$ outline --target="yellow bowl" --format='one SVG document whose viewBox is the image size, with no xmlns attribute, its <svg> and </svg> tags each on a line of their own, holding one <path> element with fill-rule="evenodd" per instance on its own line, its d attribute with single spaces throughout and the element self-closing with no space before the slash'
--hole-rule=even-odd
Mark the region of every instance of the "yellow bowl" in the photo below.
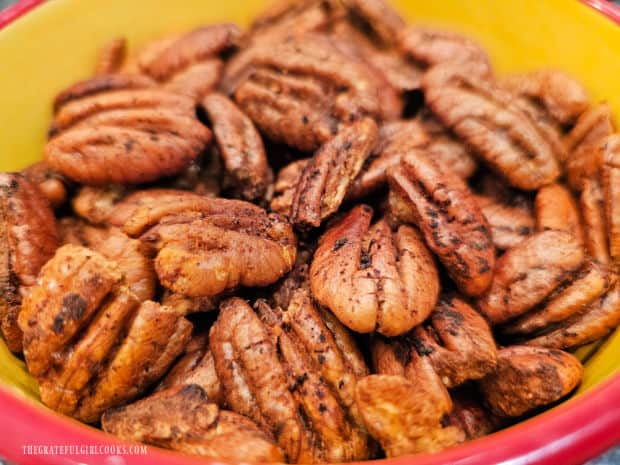
<svg viewBox="0 0 620 465">
<path fill-rule="evenodd" d="M 157 37 L 207 23 L 231 20 L 245 25 L 266 3 L 260 0 L 231 0 L 224 2 L 197 0 L 54 0 L 38 7 L 0 31 L 0 170 L 17 170 L 40 158 L 51 113 L 51 102 L 57 92 L 72 82 L 90 75 L 99 47 L 115 36 L 126 36 L 132 49 Z M 498 72 L 525 70 L 543 67 L 558 67 L 571 73 L 584 83 L 594 101 L 606 100 L 616 114 L 620 114 L 620 95 L 616 82 L 620 72 L 620 27 L 593 9 L 575 0 L 444 0 L 435 2 L 422 0 L 394 0 L 395 6 L 412 22 L 450 28 L 475 37 L 487 49 Z M 620 376 L 607 381 L 620 367 L 620 331 L 596 347 L 583 348 L 579 353 L 586 361 L 585 376 L 577 395 L 567 403 L 520 425 L 440 454 L 416 457 L 416 463 L 493 463 L 508 459 L 513 463 L 577 463 L 620 439 L 620 414 L 615 404 L 620 401 Z M 23 363 L 12 355 L 0 339 L 0 396 L 5 414 L 0 421 L 0 454 L 22 463 L 57 463 L 47 457 L 25 455 L 21 447 L 33 433 L 32 427 L 41 429 L 37 440 L 44 443 L 49 439 L 68 442 L 87 441 L 119 443 L 102 434 L 45 410 L 39 403 L 36 384 L 26 371 Z M 125 463 L 196 463 L 188 459 L 153 450 L 146 460 L 130 456 L 124 457 Z M 107 463 L 99 457 L 89 456 L 88 463 Z M 572 438 L 562 439 L 564 434 L 574 434 Z M 406 463 L 406 458 L 390 462 Z"/>
</svg>

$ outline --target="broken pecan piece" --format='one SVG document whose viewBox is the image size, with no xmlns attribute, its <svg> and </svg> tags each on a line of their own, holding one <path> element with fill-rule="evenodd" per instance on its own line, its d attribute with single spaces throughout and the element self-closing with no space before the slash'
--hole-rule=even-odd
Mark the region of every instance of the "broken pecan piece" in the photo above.
<svg viewBox="0 0 620 465">
<path fill-rule="evenodd" d="M 439 258 L 461 291 L 470 296 L 480 295 L 489 285 L 492 279 L 495 260 L 495 253 L 489 226 L 470 190 L 461 178 L 431 158 L 422 150 L 411 150 L 402 160 L 400 166 L 388 170 L 388 178 L 390 186 L 390 207 L 394 215 L 400 219 L 417 225 L 423 233 L 427 245 Z"/>
<path fill-rule="evenodd" d="M 124 285 L 124 277 L 118 266 L 98 253 L 79 246 L 66 245 L 57 250 L 55 255 L 42 269 L 36 284 L 25 298 L 19 318 L 19 324 L 24 333 L 24 354 L 29 370 L 39 381 L 42 401 L 53 409 L 88 423 L 96 422 L 104 410 L 124 403 L 136 397 L 163 375 L 190 338 L 192 325 L 173 309 L 150 301 L 140 303 L 136 296 Z"/>
<path fill-rule="evenodd" d="M 495 415 L 506 417 L 518 417 L 537 408 L 547 405 L 560 399 L 570 393 L 580 383 L 583 373 L 583 365 L 571 354 L 558 350 L 524 346 L 510 346 L 499 350 L 497 367 L 495 371 L 487 376 L 479 383 L 486 402 Z"/>
<path fill-rule="evenodd" d="M 347 367 L 328 329 L 310 308 L 312 304 L 308 298 L 296 307 L 291 316 L 277 309 L 272 309 L 262 302 L 257 305 L 261 318 L 241 299 L 233 298 L 222 303 L 219 318 L 211 329 L 209 345 L 215 361 L 215 367 L 222 384 L 227 403 L 233 410 L 254 420 L 259 426 L 273 433 L 287 460 L 293 463 L 318 463 L 368 459 L 369 452 L 366 434 L 356 423 L 345 400 L 354 387 L 355 378 L 351 368 Z M 338 385 L 332 385 L 338 379 Z"/>
<path fill-rule="evenodd" d="M 9 349 L 15 353 L 22 350 L 22 334 L 17 321 L 23 297 L 34 284 L 41 268 L 53 255 L 59 244 L 59 240 L 54 215 L 47 200 L 36 186 L 22 175 L 14 173 L 0 173 L 0 297 L 0 328 Z"/>
<path fill-rule="evenodd" d="M 388 458 L 409 454 L 437 451 L 461 442 L 464 438 L 459 430 L 451 426 L 442 427 L 442 421 L 452 408 L 452 403 L 447 392 L 436 391 L 423 380 L 418 380 L 414 383 L 400 376 L 380 375 L 371 375 L 358 381 L 356 392 L 356 398 L 363 419 L 370 434 L 380 443 Z"/>
<path fill-rule="evenodd" d="M 374 121 L 368 117 L 343 128 L 330 140 L 323 145 L 308 162 L 304 167 L 297 185 L 291 208 L 290 217 L 292 223 L 302 228 L 317 227 L 327 218 L 338 210 L 349 188 L 361 170 L 365 161 L 370 154 L 378 139 L 378 130 Z"/>
<path fill-rule="evenodd" d="M 572 274 L 581 267 L 584 260 L 584 251 L 574 236 L 563 231 L 550 230 L 534 234 L 509 250 L 497 260 L 495 271 L 491 285 L 477 301 L 477 307 L 492 324 L 503 323 L 528 311 L 545 298 L 564 281 L 572 278 Z"/>
<path fill-rule="evenodd" d="M 122 183 L 134 184 L 152 181 L 181 172 L 202 152 L 211 140 L 211 133 L 195 116 L 194 102 L 190 98 L 162 90 L 143 86 L 137 89 L 122 82 L 116 87 L 110 85 L 108 77 L 103 76 L 78 84 L 66 91 L 67 97 L 56 99 L 63 102 L 56 114 L 51 131 L 51 138 L 45 146 L 45 158 L 51 167 L 69 178 L 84 184 L 101 185 L 108 183 Z M 93 87 L 82 92 L 80 86 Z"/>
<path fill-rule="evenodd" d="M 363 205 L 355 207 L 341 220 L 327 230 L 320 240 L 310 270 L 310 281 L 313 294 L 317 301 L 331 310 L 345 326 L 362 333 L 376 331 L 389 337 L 405 333 L 427 317 L 435 305 L 439 289 L 438 273 L 433 258 L 418 232 L 410 226 L 402 225 L 393 231 L 384 218 L 371 226 L 373 212 L 370 207 Z"/>
<path fill-rule="evenodd" d="M 174 387 L 158 392 L 131 404 L 106 411 L 102 417 L 102 426 L 103 430 L 125 440 L 136 441 L 215 460 L 265 463 L 282 462 L 283 458 L 281 452 L 271 439 L 250 420 L 240 415 L 220 409 L 197 384 L 189 384 Z"/>
<path fill-rule="evenodd" d="M 514 101 L 514 96 L 492 82 L 481 79 L 462 67 L 449 64 L 442 64 L 434 67 L 425 74 L 422 81 L 426 102 L 436 116 L 495 170 L 502 174 L 511 185 L 526 190 L 534 190 L 555 180 L 560 175 L 560 168 L 552 146 L 531 116 Z"/>
<path fill-rule="evenodd" d="M 232 178 L 234 187 L 240 191 L 242 197 L 248 200 L 257 200 L 264 197 L 271 182 L 273 175 L 269 167 L 262 139 L 250 119 L 242 113 L 234 103 L 224 95 L 213 93 L 203 98 L 202 103 L 211 124 L 217 146 L 227 172 Z"/>
</svg>

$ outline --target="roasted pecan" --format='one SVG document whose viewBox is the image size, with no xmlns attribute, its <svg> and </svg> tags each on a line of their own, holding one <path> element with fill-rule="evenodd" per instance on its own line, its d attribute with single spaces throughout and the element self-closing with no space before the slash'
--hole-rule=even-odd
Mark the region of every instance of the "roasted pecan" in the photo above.
<svg viewBox="0 0 620 465">
<path fill-rule="evenodd" d="M 574 126 L 564 140 L 565 145 L 569 155 L 566 165 L 567 180 L 573 189 L 582 190 L 582 181 L 596 174 L 602 163 L 602 159 L 596 149 L 602 140 L 614 133 L 611 111 L 608 105 L 604 103 L 590 108 L 581 115 Z"/>
<path fill-rule="evenodd" d="M 453 32 L 424 28 L 416 26 L 410 28 L 401 35 L 400 42 L 401 49 L 412 57 L 419 63 L 426 67 L 430 67 L 443 63 L 452 63 L 458 65 L 466 65 L 469 70 L 481 76 L 489 76 L 492 72 L 488 56 L 483 48 L 470 38 Z"/>
<path fill-rule="evenodd" d="M 29 370 L 39 381 L 42 401 L 51 408 L 89 423 L 96 422 L 104 410 L 129 401 L 141 393 L 165 373 L 191 336 L 192 325 L 172 308 L 163 306 L 151 301 L 140 303 L 137 297 L 125 286 L 123 274 L 118 266 L 98 253 L 79 246 L 66 245 L 57 250 L 56 254 L 42 269 L 37 282 L 25 298 L 19 318 L 19 324 L 24 333 L 24 354 Z"/>
<path fill-rule="evenodd" d="M 580 195 L 580 204 L 584 230 L 584 243 L 590 256 L 601 263 L 606 264 L 612 263 L 609 251 L 609 239 L 607 233 L 607 228 L 605 214 L 605 209 L 603 192 L 600 183 L 597 179 L 584 179 L 582 185 L 582 191 Z"/>
<path fill-rule="evenodd" d="M 577 358 L 568 353 L 557 350 L 536 347 L 518 346 L 511 346 L 499 350 L 497 367 L 495 371 L 487 376 L 479 383 L 486 402 L 495 415 L 506 417 L 517 417 L 535 409 L 549 404 L 558 400 L 570 393 L 580 383 L 583 373 L 583 367 Z"/>
<path fill-rule="evenodd" d="M 341 123 L 347 123 L 364 115 L 380 117 L 381 109 L 377 80 L 363 63 L 338 50 L 327 37 L 315 34 L 307 34 L 302 37 L 294 37 L 281 43 L 258 48 L 253 55 L 252 62 L 256 69 L 236 90 L 235 98 L 239 105 L 261 130 L 276 142 L 283 142 L 304 151 L 313 151 L 333 137 Z"/>
<path fill-rule="evenodd" d="M 620 264 L 620 134 L 615 134 L 603 140 L 601 146 L 603 153 L 603 163 L 601 175 L 604 199 L 606 221 L 609 241 L 609 249 L 611 258 L 616 264 Z"/>
<path fill-rule="evenodd" d="M 127 40 L 123 37 L 117 37 L 108 42 L 100 49 L 95 70 L 95 75 L 107 75 L 119 72 L 123 65 L 127 54 Z"/>
<path fill-rule="evenodd" d="M 561 184 L 555 183 L 542 187 L 538 192 L 535 199 L 537 231 L 555 230 L 568 232 L 573 235 L 578 242 L 583 243 L 584 235 L 580 215 L 577 204 L 570 191 Z"/>
<path fill-rule="evenodd" d="M 233 185 L 239 190 L 242 197 L 249 200 L 255 200 L 263 198 L 272 180 L 273 175 L 269 167 L 262 139 L 250 119 L 242 113 L 236 105 L 224 95 L 213 93 L 202 99 L 202 105 L 206 111 L 211 124 L 217 146 L 226 170 L 231 177 Z"/>
<path fill-rule="evenodd" d="M 563 321 L 575 314 L 587 311 L 588 307 L 613 287 L 617 279 L 616 274 L 608 267 L 595 262 L 588 262 L 580 271 L 570 283 L 566 283 L 557 289 L 542 303 L 537 308 L 521 317 L 503 329 L 506 334 L 532 333 L 543 330 L 548 327 L 554 329 L 554 325 Z"/>
<path fill-rule="evenodd" d="M 331 139 L 320 148 L 304 167 L 297 185 L 291 208 L 290 216 L 291 222 L 301 228 L 317 227 L 326 219 L 338 210 L 349 188 L 362 169 L 365 161 L 370 154 L 378 139 L 378 130 L 374 121 L 369 118 L 364 118 L 348 126 L 344 127 Z"/>
<path fill-rule="evenodd" d="M 389 337 L 405 333 L 427 317 L 435 305 L 439 289 L 438 274 L 434 261 L 418 232 L 410 226 L 402 225 L 393 231 L 386 220 L 382 219 L 371 226 L 373 212 L 370 207 L 363 205 L 354 208 L 340 221 L 328 229 L 321 238 L 310 269 L 310 281 L 313 294 L 317 301 L 331 310 L 345 326 L 362 333 L 376 331 Z"/>
<path fill-rule="evenodd" d="M 534 190 L 555 180 L 560 174 L 559 165 L 552 146 L 534 120 L 514 100 L 514 96 L 490 81 L 484 80 L 474 75 L 463 67 L 450 64 L 436 66 L 426 73 L 422 81 L 426 102 L 436 116 L 494 169 L 503 175 L 513 186 L 526 190 Z"/>
<path fill-rule="evenodd" d="M 439 377 L 449 389 L 462 384 L 467 380 L 480 379 L 494 369 L 496 361 L 496 348 L 490 328 L 484 319 L 462 299 L 454 296 L 447 296 L 441 299 L 431 314 L 427 324 L 419 326 L 410 333 L 400 338 L 376 341 L 373 355 L 377 372 L 383 374 L 403 375 L 415 383 L 416 370 L 409 365 L 419 363 L 414 353 L 428 358 Z M 389 348 L 397 358 L 390 363 L 380 357 L 385 357 Z M 378 348 L 377 344 L 391 346 Z"/>
<path fill-rule="evenodd" d="M 0 262 L 0 328 L 9 349 L 16 353 L 22 350 L 22 334 L 17 321 L 22 299 L 34 284 L 41 268 L 54 253 L 59 243 L 54 215 L 47 200 L 36 186 L 21 174 L 7 173 L 0 173 Z"/>
<path fill-rule="evenodd" d="M 526 97 L 542 105 L 549 114 L 559 123 L 563 125 L 573 123 L 588 107 L 590 102 L 587 93 L 581 84 L 571 76 L 559 70 L 545 69 L 522 74 L 517 74 L 506 76 L 501 79 L 501 85 L 517 95 Z"/>
<path fill-rule="evenodd" d="M 361 21 L 365 27 L 371 30 L 375 39 L 387 46 L 396 45 L 400 34 L 406 26 L 404 19 L 385 0 L 342 0 L 349 13 L 354 17 L 354 21 Z"/>
<path fill-rule="evenodd" d="M 113 225 L 122 226 L 124 231 L 132 237 L 139 237 L 156 250 L 155 267 L 161 283 L 170 290 L 191 297 L 210 297 L 240 286 L 265 286 L 276 281 L 293 267 L 296 253 L 296 239 L 289 224 L 277 215 L 266 213 L 263 209 L 243 201 L 205 197 L 185 191 L 163 190 L 151 190 L 134 193 L 118 204 L 110 221 Z"/>
<path fill-rule="evenodd" d="M 264 303 L 259 304 L 260 319 L 243 300 L 235 298 L 224 302 L 221 307 L 219 318 L 211 329 L 209 345 L 215 361 L 215 367 L 222 384 L 227 404 L 236 412 L 247 416 L 264 429 L 273 433 L 287 460 L 293 463 L 335 462 L 366 459 L 369 453 L 366 435 L 355 422 L 343 399 L 354 389 L 355 373 L 347 365 L 332 337 L 328 339 L 330 332 L 311 309 L 310 300 L 293 311 L 294 324 L 285 324 L 290 318 L 287 312 L 271 309 Z M 343 381 L 342 386 L 333 386 L 333 380 Z M 296 316 L 297 311 L 304 313 Z"/>
<path fill-rule="evenodd" d="M 437 451 L 456 444 L 465 438 L 458 429 L 451 426 L 443 427 L 441 422 L 453 407 L 448 392 L 442 387 L 436 391 L 435 386 L 427 384 L 424 379 L 419 379 L 414 383 L 400 376 L 380 375 L 372 375 L 359 380 L 356 390 L 356 397 L 360 412 L 370 434 L 380 443 L 388 458 L 408 454 Z"/>
<path fill-rule="evenodd" d="M 490 412 L 481 399 L 479 393 L 469 387 L 465 387 L 460 389 L 451 391 L 451 396 L 453 404 L 453 408 L 449 414 L 449 424 L 461 430 L 467 440 L 473 440 L 487 435 L 499 429 L 502 425 L 502 420 L 498 417 Z"/>
<path fill-rule="evenodd" d="M 288 217 L 296 194 L 297 188 L 303 172 L 310 159 L 300 159 L 289 164 L 280 170 L 274 184 L 274 196 L 270 204 L 270 209 L 275 212 Z"/>
<path fill-rule="evenodd" d="M 71 201 L 72 206 L 76 215 L 94 225 L 105 225 L 108 221 L 109 217 L 114 210 L 115 205 L 125 197 L 129 193 L 129 189 L 121 185 L 115 184 L 109 184 L 102 186 L 84 186 L 79 189 Z"/>
<path fill-rule="evenodd" d="M 476 195 L 475 198 L 483 214 L 490 226 L 493 242 L 496 248 L 501 250 L 505 250 L 513 247 L 522 241 L 535 231 L 535 219 L 529 209 L 500 202 L 488 196 Z"/>
<path fill-rule="evenodd" d="M 70 97 L 61 99 L 64 103 L 56 114 L 51 132 L 52 136 L 45 146 L 45 158 L 51 167 L 71 179 L 85 184 L 100 185 L 108 183 L 142 183 L 177 174 L 187 167 L 210 142 L 211 132 L 196 119 L 193 99 L 149 87 L 136 89 L 110 86 L 107 77 L 96 77 L 88 82 L 78 84 L 66 92 Z M 95 90 L 80 91 L 79 86 L 91 87 Z"/>
<path fill-rule="evenodd" d="M 467 295 L 474 296 L 479 295 L 490 285 L 495 261 L 495 254 L 489 226 L 470 190 L 461 178 L 420 150 L 411 150 L 402 160 L 400 165 L 388 171 L 388 178 L 390 186 L 390 206 L 393 213 L 402 220 L 416 224 L 422 232 L 428 246 L 439 258 L 458 287 Z"/>
<path fill-rule="evenodd" d="M 584 260 L 584 250 L 573 235 L 562 231 L 550 230 L 534 234 L 509 250 L 497 260 L 495 271 L 491 285 L 477 301 L 477 307 L 492 324 L 503 323 L 522 314 L 531 309 L 545 298 L 564 281 L 572 278 L 572 273 L 579 269 Z"/>
<path fill-rule="evenodd" d="M 20 172 L 21 174 L 28 179 L 31 183 L 36 185 L 40 191 L 54 209 L 63 205 L 66 201 L 68 197 L 67 188 L 67 180 L 59 173 L 51 169 L 48 163 L 44 161 L 40 161 L 29 166 Z"/>
<path fill-rule="evenodd" d="M 220 409 L 208 396 L 200 386 L 191 384 L 173 387 L 151 395 L 131 404 L 106 411 L 102 417 L 102 426 L 103 430 L 125 440 L 141 442 L 215 460 L 266 463 L 283 462 L 282 453 L 269 437 L 250 420 L 238 414 Z"/>
</svg>

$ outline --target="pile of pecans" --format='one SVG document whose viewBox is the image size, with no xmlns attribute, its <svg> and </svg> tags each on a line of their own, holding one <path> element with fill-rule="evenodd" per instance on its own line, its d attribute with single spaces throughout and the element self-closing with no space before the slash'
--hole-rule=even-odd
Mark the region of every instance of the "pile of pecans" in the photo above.
<svg viewBox="0 0 620 465">
<path fill-rule="evenodd" d="M 54 101 L 54 117 L 42 161 L 19 173 L 0 173 L 1 330 L 9 349 L 23 356 L 47 406 L 123 438 L 226 461 L 308 463 L 344 462 L 435 451 L 493 432 L 564 398 L 579 385 L 584 367 L 569 351 L 606 336 L 620 323 L 620 142 L 606 104 L 593 104 L 580 84 L 559 70 L 543 70 L 508 76 L 496 76 L 485 52 L 476 42 L 454 33 L 409 26 L 382 0 L 288 0 L 269 9 L 244 32 L 232 24 L 211 25 L 161 40 L 127 57 L 124 39 L 115 40 L 102 50 L 95 75 L 62 91 Z"/>
</svg>

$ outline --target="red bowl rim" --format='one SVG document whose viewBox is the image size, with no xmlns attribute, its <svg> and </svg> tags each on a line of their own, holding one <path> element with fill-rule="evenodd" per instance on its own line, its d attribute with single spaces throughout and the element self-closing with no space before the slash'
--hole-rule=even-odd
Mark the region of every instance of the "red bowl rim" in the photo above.
<svg viewBox="0 0 620 465">
<path fill-rule="evenodd" d="M 425 454 L 365 463 L 372 465 L 435 465 L 439 464 L 466 465 L 485 465 L 499 463 L 514 465 L 578 465 L 620 442 L 620 409 L 614 407 L 620 404 L 620 372 L 582 395 L 532 419 L 496 433 L 435 454 Z M 84 445 L 113 446 L 130 445 L 100 431 L 90 428 L 38 405 L 5 387 L 0 385 L 0 404 L 3 408 L 0 423 L 0 456 L 23 465 L 68 465 L 88 463 L 94 465 L 107 465 L 123 463 L 127 465 L 150 465 L 158 463 L 170 465 L 221 465 L 214 461 L 199 460 L 155 448 L 149 448 L 147 455 L 123 455 L 122 459 L 115 459 L 108 455 L 29 455 L 24 453 L 24 445 Z M 21 0 L 0 13 L 0 29 L 6 26 L 45 0 Z M 595 9 L 620 25 L 620 8 L 607 0 L 579 0 L 583 3 Z"/>
</svg>

